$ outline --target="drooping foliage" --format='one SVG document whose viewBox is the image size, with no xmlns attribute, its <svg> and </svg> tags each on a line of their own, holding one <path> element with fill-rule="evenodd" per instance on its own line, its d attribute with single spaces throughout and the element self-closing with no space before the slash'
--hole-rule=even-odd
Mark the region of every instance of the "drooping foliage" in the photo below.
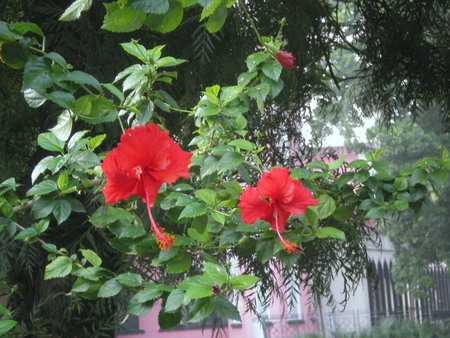
<svg viewBox="0 0 450 338">
<path fill-rule="evenodd" d="M 54 0 L 36 4 L 23 1 L 3 1 L 0 25 L 1 71 L 12 84 L 1 95 L 15 97 L 1 113 L 7 120 L 20 114 L 19 107 L 27 103 L 38 118 L 25 121 L 35 127 L 22 137 L 36 142 L 23 150 L 28 157 L 15 164 L 9 147 L 1 147 L 11 168 L 23 166 L 28 175 L 20 180 L 5 177 L 0 184 L 2 247 L 4 257 L 1 274 L 10 312 L 3 307 L 2 327 L 22 336 L 67 335 L 69 328 L 77 327 L 70 335 L 112 334 L 119 319 L 118 309 L 125 306 L 128 314 L 143 315 L 161 298 L 163 302 L 159 318 L 160 328 L 171 328 L 181 321 L 182 306 L 190 305 L 189 320 L 197 323 L 215 312 L 222 318 L 241 319 L 231 294 L 242 293 L 248 309 L 255 309 L 257 296 L 266 305 L 272 294 L 285 298 L 279 284 L 289 280 L 293 274 L 310 286 L 311 295 L 326 295 L 332 303 L 330 284 L 335 273 L 344 275 L 346 296 L 366 272 L 368 261 L 365 243 L 377 240 L 373 228 L 365 223 L 370 219 L 380 220 L 408 209 L 419 210 L 429 193 L 444 183 L 445 179 L 432 186 L 434 176 L 449 170 L 449 157 L 447 149 L 431 162 L 418 162 L 413 169 L 428 173 L 426 178 L 417 181 L 412 170 L 395 174 L 377 150 L 354 162 L 314 160 L 300 129 L 309 117 L 309 104 L 314 97 L 320 106 L 332 101 L 331 81 L 337 87 L 341 80 L 335 74 L 330 55 L 336 47 L 364 53 L 349 42 L 346 26 L 337 21 L 340 2 L 299 1 L 246 1 L 204 0 L 139 1 L 98 2 L 75 0 L 69 7 Z M 123 176 L 147 183 L 143 164 L 118 166 L 119 156 L 112 155 L 120 137 L 132 137 L 131 129 L 151 123 L 159 125 L 182 149 L 192 152 L 189 175 L 179 175 L 183 179 L 158 180 L 158 192 L 149 207 L 148 196 L 133 190 L 115 205 L 106 204 L 103 192 L 106 157 L 115 159 L 109 168 Z M 272 165 L 290 166 L 290 179 L 310 190 L 319 204 L 291 214 L 280 238 L 268 222 L 244 223 L 238 206 L 244 186 L 254 186 Z M 66 307 L 60 323 L 54 322 L 52 314 L 61 308 L 52 305 L 55 289 L 69 295 L 57 305 Z M 177 151 L 158 156 L 158 166 L 162 171 L 176 161 Z M 148 231 L 161 228 L 172 237 L 162 248 Z M 293 70 L 290 62 L 276 58 L 283 52 L 295 57 Z M 303 250 L 286 250 L 282 238 Z M 349 13 L 360 18 L 361 12 L 350 6 Z M 257 203 L 269 203 L 262 195 Z M 276 220 L 280 211 L 272 208 Z"/>
</svg>

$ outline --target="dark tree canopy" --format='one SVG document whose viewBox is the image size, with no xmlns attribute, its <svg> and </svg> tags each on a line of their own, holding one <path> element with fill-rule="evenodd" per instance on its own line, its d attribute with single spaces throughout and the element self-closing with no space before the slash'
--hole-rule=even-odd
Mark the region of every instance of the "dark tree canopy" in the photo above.
<svg viewBox="0 0 450 338">
<path fill-rule="evenodd" d="M 16 176 L 19 187 L 0 186 L 2 223 L 1 244 L 1 288 L 16 311 L 13 316 L 20 322 L 15 331 L 22 335 L 89 336 L 93 332 L 110 335 L 114 332 L 118 305 L 129 300 L 109 298 L 94 302 L 102 283 L 112 280 L 108 269 L 118 274 L 134 269 L 136 260 L 129 251 L 141 256 L 138 281 L 159 282 L 176 287 L 183 278 L 200 273 L 211 260 L 226 264 L 226 250 L 219 252 L 217 247 L 229 244 L 247 273 L 260 275 L 263 301 L 267 303 L 271 290 L 279 294 L 280 284 L 291 277 L 294 268 L 311 287 L 311 291 L 331 297 L 329 289 L 334 272 L 339 269 L 346 278 L 344 294 L 351 294 L 352 284 L 365 276 L 368 263 L 366 243 L 374 233 L 365 223 L 367 218 L 382 218 L 389 212 L 403 211 L 409 204 L 392 194 L 395 178 L 388 165 L 378 159 L 379 153 L 369 153 L 367 159 L 348 167 L 338 160 L 330 165 L 320 161 L 310 163 L 309 169 L 304 168 L 320 144 L 320 139 L 306 140 L 301 127 L 313 119 L 314 101 L 322 115 L 318 125 L 340 113 L 348 119 L 377 115 L 388 125 L 401 116 L 415 117 L 430 106 L 442 107 L 440 118 L 448 118 L 449 99 L 448 14 L 445 1 L 382 1 L 262 0 L 234 2 L 228 0 L 227 17 L 222 28 L 213 34 L 208 31 L 208 21 L 199 21 L 205 1 L 182 1 L 196 5 L 185 7 L 183 20 L 174 32 L 158 33 L 144 25 L 134 32 L 113 32 L 102 28 L 109 6 L 120 6 L 114 1 L 97 1 L 73 23 L 58 20 L 72 2 L 65 0 L 5 0 L 0 3 L 1 45 L 0 81 L 0 183 L 11 176 Z M 59 100 L 50 100 L 34 109 L 28 107 L 21 92 L 23 64 L 52 52 L 64 57 L 72 67 L 61 66 L 63 75 L 73 74 L 72 69 L 92 75 L 101 91 L 100 97 L 116 108 L 114 99 L 107 98 L 100 84 L 111 84 L 118 73 L 137 61 L 136 57 L 118 46 L 136 40 L 146 52 L 158 45 L 165 45 L 164 54 L 190 61 L 186 63 L 175 63 L 178 74 L 172 72 L 172 86 L 162 80 L 156 89 L 166 91 L 178 107 L 175 111 L 158 107 L 153 119 L 167 128 L 186 150 L 195 130 L 201 137 L 195 141 L 202 146 L 192 170 L 193 180 L 175 193 L 170 186 L 161 195 L 154 218 L 164 221 L 168 230 L 183 231 L 182 236 L 206 249 L 198 260 L 191 260 L 192 251 L 182 247 L 173 257 L 162 256 L 155 240 L 141 233 L 149 227 L 140 220 L 146 211 L 136 199 L 125 202 L 109 224 L 100 216 L 116 208 L 104 205 L 98 184 L 104 184 L 95 164 L 115 145 L 123 132 L 117 124 L 90 124 L 81 117 L 71 131 L 109 135 L 104 143 L 98 142 L 98 154 L 80 147 L 94 157 L 93 166 L 86 165 L 84 176 L 71 164 L 60 173 L 56 168 L 44 167 L 38 176 L 50 186 L 50 191 L 31 191 L 30 171 L 55 148 L 38 146 L 36 139 L 54 126 L 63 106 Z M 311 189 L 317 184 L 321 207 L 293 223 L 291 237 L 304 239 L 305 252 L 300 258 L 289 256 L 277 243 L 268 224 L 259 224 L 256 232 L 236 216 L 241 185 L 233 181 L 240 175 L 247 184 L 255 184 L 261 171 L 253 164 L 282 165 L 292 168 L 292 178 L 305 180 Z M 281 74 L 281 67 L 265 49 L 263 56 L 280 70 L 273 81 L 259 70 L 256 80 L 265 79 L 273 91 L 282 90 L 280 95 L 266 95 L 260 102 L 248 94 L 255 84 L 251 82 L 238 88 L 244 99 L 233 98 L 246 113 L 243 130 L 228 116 L 195 116 L 207 87 L 218 83 L 223 87 L 234 86 L 240 74 L 249 72 L 246 57 L 265 48 L 253 25 L 264 36 L 272 36 L 280 41 L 280 48 L 296 57 L 295 68 Z M 39 226 L 43 239 L 68 251 L 59 253 L 68 277 L 43 283 L 47 257 L 56 258 L 55 249 L 44 251 L 37 239 L 28 246 L 25 230 L 31 232 Z M 16 39 L 5 22 L 31 22 L 42 28 L 46 38 L 43 50 L 21 53 L 23 45 L 33 46 L 33 40 L 21 35 Z M 94 281 L 71 275 L 72 253 L 81 251 L 85 262 L 99 264 L 98 255 L 107 259 L 99 270 L 106 273 Z M 121 238 L 122 220 L 132 219 L 139 225 L 137 237 Z M 125 278 L 125 284 L 111 283 L 117 293 L 125 286 L 135 293 L 133 281 Z M 57 89 L 79 101 L 80 85 L 72 92 L 62 86 Z M 448 158 L 432 166 L 418 166 L 431 172 L 448 165 Z M 230 140 L 237 141 L 230 160 L 223 162 Z M 189 209 L 191 218 L 180 216 L 192 199 L 199 209 Z M 412 182 L 401 189 L 414 191 L 422 182 Z M 57 68 L 59 63 L 49 58 L 39 63 Z M 72 288 L 75 280 L 76 296 L 59 298 Z M 411 207 L 421 206 L 426 196 L 418 196 Z M 211 169 L 213 160 L 222 163 L 222 169 Z M 222 278 L 228 282 L 228 271 L 218 269 Z M 69 208 L 69 214 L 61 215 L 61 204 Z M 248 278 L 245 286 L 254 285 L 256 279 Z M 346 183 L 353 181 L 359 188 L 358 192 Z M 93 93 L 83 93 L 91 100 L 97 99 Z M 31 207 L 37 201 L 48 208 Z M 215 134 L 214 126 L 228 132 Z M 134 306 L 140 311 L 147 306 L 140 303 Z M 254 162 L 246 167 L 244 157 Z M 175 270 L 165 274 L 166 265 Z M 168 288 L 157 291 L 167 296 Z M 228 314 L 236 315 L 232 304 Z M 95 323 L 91 328 L 79 322 Z M 64 190 L 71 183 L 74 191 Z M 147 105 L 151 99 L 141 95 Z M 280 273 L 282 281 L 272 278 Z M 16 230 L 22 237 L 15 241 Z M 409 173 L 401 181 L 411 180 Z M 298 152 L 292 156 L 293 144 Z M 95 250 L 95 256 L 84 248 Z M 53 319 L 65 309 L 63 316 Z"/>
</svg>

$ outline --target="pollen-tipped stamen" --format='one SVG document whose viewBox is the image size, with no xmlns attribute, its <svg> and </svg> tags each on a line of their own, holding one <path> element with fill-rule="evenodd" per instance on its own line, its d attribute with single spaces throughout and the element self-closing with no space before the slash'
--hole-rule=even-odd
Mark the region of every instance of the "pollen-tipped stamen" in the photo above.
<svg viewBox="0 0 450 338">
<path fill-rule="evenodd" d="M 289 255 L 290 254 L 297 253 L 301 253 L 303 250 L 303 248 L 287 240 L 285 240 L 281 234 L 279 229 L 278 218 L 277 214 L 275 212 L 275 219 L 276 231 L 279 238 L 283 246 Z"/>
<path fill-rule="evenodd" d="M 151 211 L 150 205 L 147 201 L 147 208 L 148 213 L 151 225 L 151 229 L 159 247 L 161 250 L 165 250 L 173 246 L 174 239 L 175 239 L 173 235 L 167 234 L 164 230 L 164 229 L 158 226 L 153 218 Z M 148 202 L 149 201 L 148 194 L 147 196 L 147 200 Z"/>
</svg>

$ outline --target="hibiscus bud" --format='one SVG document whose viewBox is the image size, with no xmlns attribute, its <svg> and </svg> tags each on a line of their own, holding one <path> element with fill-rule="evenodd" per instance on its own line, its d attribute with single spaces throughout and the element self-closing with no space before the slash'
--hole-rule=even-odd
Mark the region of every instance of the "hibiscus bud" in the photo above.
<svg viewBox="0 0 450 338">
<path fill-rule="evenodd" d="M 218 285 L 214 285 L 212 288 L 212 291 L 214 295 L 219 295 L 221 291 L 219 286 Z"/>
<path fill-rule="evenodd" d="M 290 69 L 294 68 L 294 64 L 295 58 L 292 54 L 292 53 L 279 50 L 276 55 L 276 60 L 280 63 L 283 68 Z"/>
</svg>

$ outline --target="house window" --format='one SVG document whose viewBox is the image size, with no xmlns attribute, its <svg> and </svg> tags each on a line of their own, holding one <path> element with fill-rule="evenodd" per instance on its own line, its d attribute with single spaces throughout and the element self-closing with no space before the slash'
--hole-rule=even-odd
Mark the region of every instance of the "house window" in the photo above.
<svg viewBox="0 0 450 338">
<path fill-rule="evenodd" d="M 120 325 L 116 332 L 117 336 L 129 334 L 136 334 L 145 333 L 145 331 L 140 329 L 139 326 L 139 317 L 134 315 L 129 315 L 129 316 L 125 322 Z"/>
</svg>

